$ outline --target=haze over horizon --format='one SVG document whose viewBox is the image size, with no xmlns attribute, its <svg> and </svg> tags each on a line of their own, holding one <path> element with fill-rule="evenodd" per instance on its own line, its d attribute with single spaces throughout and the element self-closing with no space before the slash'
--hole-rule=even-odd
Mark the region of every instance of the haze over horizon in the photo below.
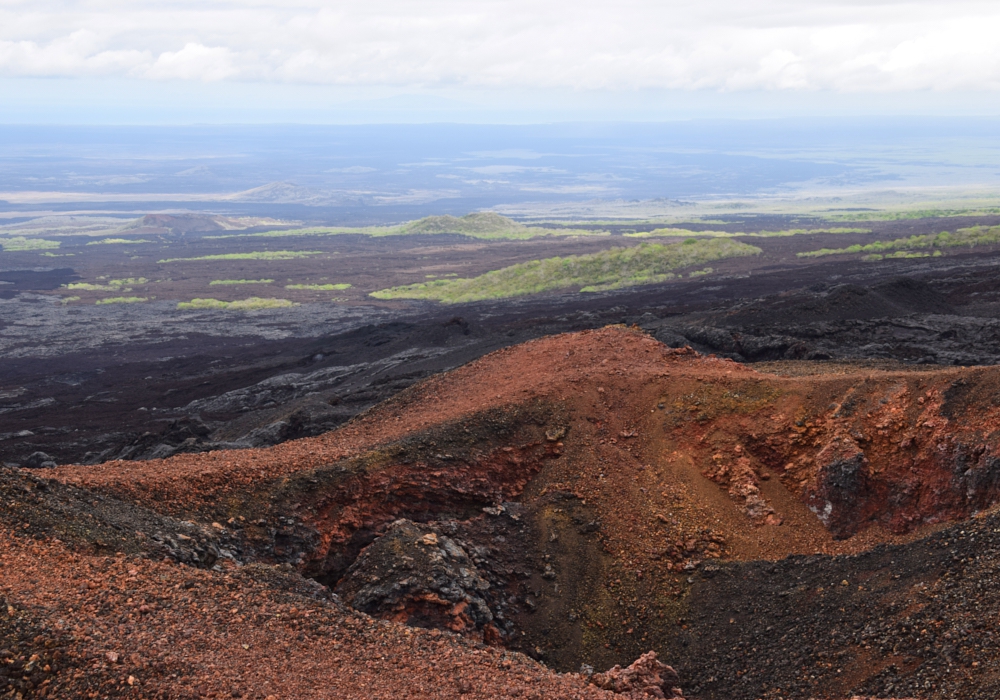
<svg viewBox="0 0 1000 700">
<path fill-rule="evenodd" d="M 726 120 L 625 125 L 621 123 L 530 125 L 428 124 L 179 126 L 8 126 L 0 130 L 0 200 L 7 212 L 104 210 L 131 211 L 189 209 L 286 217 L 340 224 L 395 223 L 432 214 L 462 214 L 487 208 L 516 216 L 651 216 L 676 210 L 677 200 L 709 202 L 738 198 L 791 201 L 809 197 L 851 197 L 856 206 L 873 206 L 857 197 L 880 196 L 880 205 L 959 199 L 975 206 L 992 205 L 1000 180 L 995 157 L 1000 150 L 1000 128 L 989 118 L 855 118 L 738 121 Z M 619 202 L 612 212 L 600 202 Z"/>
<path fill-rule="evenodd" d="M 403 217 L 503 207 L 513 214 L 590 201 L 836 196 L 883 191 L 990 197 L 1000 183 L 1000 136 L 991 118 L 1000 113 L 1000 51 L 991 39 L 1000 29 L 1000 7 L 971 0 L 944 5 L 923 0 L 885 2 L 761 0 L 747 5 L 723 0 L 661 3 L 633 0 L 618 4 L 506 1 L 410 3 L 388 0 L 359 4 L 223 0 L 159 2 L 8 0 L 0 8 L 0 198 L 11 210 L 53 203 L 153 207 L 297 207 L 301 218 L 326 207 L 331 221 L 396 221 Z"/>
</svg>

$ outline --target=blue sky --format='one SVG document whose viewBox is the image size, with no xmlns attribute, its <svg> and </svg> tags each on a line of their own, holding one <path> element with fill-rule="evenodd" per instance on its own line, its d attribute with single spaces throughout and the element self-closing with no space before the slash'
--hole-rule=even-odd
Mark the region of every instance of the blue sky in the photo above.
<svg viewBox="0 0 1000 700">
<path fill-rule="evenodd" d="M 200 2 L 0 0 L 0 121 L 8 123 L 110 123 L 287 122 L 326 123 L 456 121 L 506 123 L 570 120 L 665 120 L 698 117 L 754 117 L 881 114 L 992 115 L 1000 111 L 1000 3 L 971 1 L 737 0 L 658 1 L 524 0 L 373 0 L 350 2 L 204 0 Z"/>
</svg>

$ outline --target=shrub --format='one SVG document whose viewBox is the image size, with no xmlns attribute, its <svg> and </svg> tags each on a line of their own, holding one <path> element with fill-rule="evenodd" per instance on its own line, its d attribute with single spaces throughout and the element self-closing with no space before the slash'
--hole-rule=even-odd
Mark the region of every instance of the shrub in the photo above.
<svg viewBox="0 0 1000 700">
<path fill-rule="evenodd" d="M 275 281 L 272 279 L 260 279 L 256 280 L 242 279 L 226 279 L 222 280 L 213 280 L 209 282 L 210 286 L 225 285 L 259 284 L 269 284 Z"/>
<path fill-rule="evenodd" d="M 935 248 L 935 256 L 941 254 L 941 249 L 962 246 L 974 247 L 981 245 L 991 245 L 1000 243 L 1000 226 L 989 227 L 976 226 L 960 229 L 953 234 L 946 231 L 935 234 L 918 235 L 886 241 L 878 241 L 865 245 L 854 245 L 838 249 L 823 249 L 799 253 L 798 257 L 819 257 L 829 255 L 858 253 L 881 254 L 897 251 L 901 252 Z M 893 253 L 885 257 L 927 257 L 918 255 L 909 255 Z M 873 259 L 870 254 L 866 259 Z"/>
<path fill-rule="evenodd" d="M 286 299 L 250 297 L 246 299 L 228 302 L 212 298 L 196 298 L 188 302 L 181 302 L 177 304 L 177 309 L 217 309 L 240 310 L 248 310 L 285 308 L 298 305 Z"/>
<path fill-rule="evenodd" d="M 131 286 L 125 285 L 145 285 L 150 281 L 146 278 L 140 277 L 138 278 L 128 278 L 108 280 L 106 284 L 100 284 L 81 282 L 62 285 L 69 290 L 92 291 L 131 291 Z"/>
<path fill-rule="evenodd" d="M 822 233 L 831 234 L 854 233 L 870 233 L 872 229 L 862 228 L 830 227 L 810 229 L 790 229 L 769 231 L 743 232 L 730 232 L 710 230 L 698 231 L 681 228 L 661 228 L 646 232 L 625 233 L 624 236 L 634 238 L 676 237 L 683 236 L 718 237 L 782 237 Z"/>
<path fill-rule="evenodd" d="M 95 304 L 99 305 L 110 304 L 120 304 L 139 303 L 148 301 L 148 298 L 131 296 L 129 297 L 117 297 L 101 299 L 96 301 Z"/>
<path fill-rule="evenodd" d="M 255 251 L 257 252 L 220 254 L 186 258 L 179 258 L 163 259 L 156 262 L 160 263 L 199 261 L 253 260 L 266 260 L 270 261 L 295 259 L 320 254 L 322 251 Z"/>
<path fill-rule="evenodd" d="M 348 283 L 341 283 L 337 284 L 299 284 L 285 285 L 285 289 L 300 290 L 329 291 L 341 291 L 351 288 L 352 285 Z"/>
<path fill-rule="evenodd" d="M 52 240 L 27 238 L 22 236 L 15 236 L 8 238 L 0 238 L 0 246 L 6 252 L 17 252 L 54 249 L 59 248 L 61 242 Z"/>
<path fill-rule="evenodd" d="M 153 242 L 145 239 L 135 239 L 113 238 L 108 238 L 100 240 L 88 242 L 87 245 L 112 244 L 135 244 L 150 243 Z"/>
</svg>

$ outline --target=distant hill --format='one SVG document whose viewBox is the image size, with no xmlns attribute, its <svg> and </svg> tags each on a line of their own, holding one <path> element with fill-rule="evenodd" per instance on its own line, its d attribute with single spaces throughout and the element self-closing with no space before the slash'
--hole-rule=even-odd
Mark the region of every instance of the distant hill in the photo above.
<svg viewBox="0 0 1000 700">
<path fill-rule="evenodd" d="M 164 214 L 148 214 L 122 227 L 121 232 L 128 231 L 183 234 L 188 233 L 200 233 L 222 231 L 227 230 L 227 227 L 218 222 L 211 215 L 193 214 L 182 214 L 178 215 Z"/>
<path fill-rule="evenodd" d="M 288 226 L 285 222 L 267 217 L 231 217 L 206 214 L 192 213 L 190 214 L 147 214 L 120 227 L 117 231 L 121 233 L 158 234 L 200 234 L 243 230 L 257 226 L 281 225 Z"/>
<path fill-rule="evenodd" d="M 456 234 L 482 239 L 525 240 L 545 236 L 608 236 L 608 231 L 580 229 L 529 227 L 492 212 L 476 212 L 459 217 L 449 215 L 431 216 L 394 226 L 348 227 L 315 226 L 295 229 L 286 228 L 245 234 L 234 234 L 262 237 L 310 236 L 317 235 L 361 234 L 378 237 L 382 236 Z"/>
<path fill-rule="evenodd" d="M 450 233 L 479 238 L 529 239 L 541 236 L 549 236 L 608 235 L 603 231 L 598 231 L 556 228 L 528 227 L 494 212 L 474 212 L 461 217 L 447 215 L 439 216 L 431 216 L 386 230 L 380 235 L 435 234 Z"/>
<path fill-rule="evenodd" d="M 456 217 L 448 215 L 438 216 L 430 216 L 404 225 L 399 229 L 404 233 L 456 233 L 470 235 L 482 235 L 499 234 L 515 232 L 529 232 L 528 228 L 508 218 L 493 212 L 474 212 L 461 217 Z"/>
</svg>

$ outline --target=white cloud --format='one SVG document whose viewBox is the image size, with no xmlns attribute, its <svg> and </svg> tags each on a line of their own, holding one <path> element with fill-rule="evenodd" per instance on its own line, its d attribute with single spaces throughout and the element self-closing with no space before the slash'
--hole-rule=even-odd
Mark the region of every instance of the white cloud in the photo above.
<svg viewBox="0 0 1000 700">
<path fill-rule="evenodd" d="M 218 47 L 209 47 L 196 43 L 188 43 L 179 51 L 161 53 L 153 64 L 147 67 L 140 66 L 133 70 L 133 74 L 152 79 L 173 79 L 215 81 L 238 76 L 242 72 L 237 66 L 237 57 L 228 48 Z"/>
<path fill-rule="evenodd" d="M 0 76 L 118 76 L 154 80 L 219 81 L 225 80 L 431 88 L 538 88 L 607 89 L 908 91 L 921 90 L 1000 90 L 1000 5 L 994 2 L 965 1 L 743 0 L 573 0 L 368 0 L 364 2 L 307 0 L 239 2 L 232 0 L 137 2 L 133 0 L 6 0 L 0 3 Z"/>
</svg>

